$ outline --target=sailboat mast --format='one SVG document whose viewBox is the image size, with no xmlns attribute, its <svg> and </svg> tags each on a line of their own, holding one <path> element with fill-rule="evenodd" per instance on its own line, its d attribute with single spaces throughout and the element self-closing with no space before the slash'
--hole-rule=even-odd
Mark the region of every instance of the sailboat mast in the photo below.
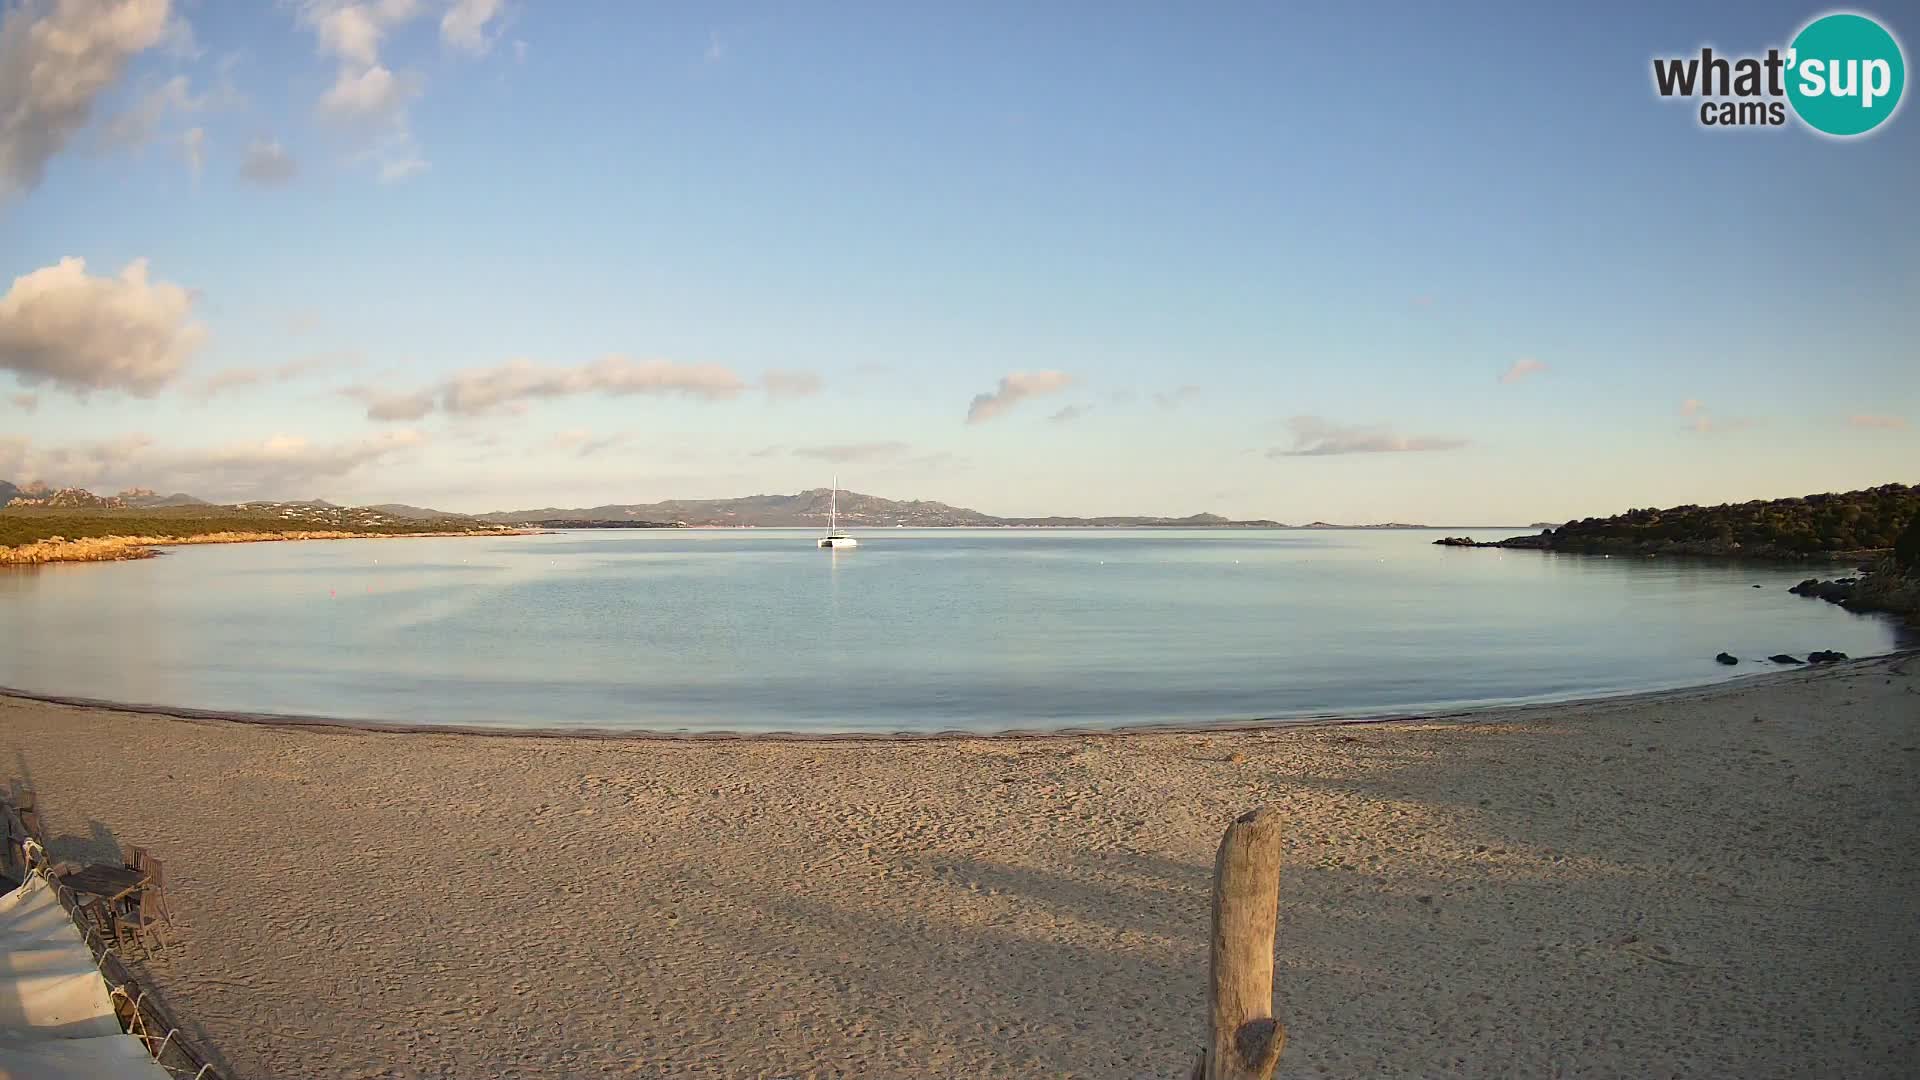
<svg viewBox="0 0 1920 1080">
<path fill-rule="evenodd" d="M 829 535 L 835 535 L 837 531 L 837 473 L 833 478 L 833 486 L 830 492 L 830 516 Z"/>
</svg>

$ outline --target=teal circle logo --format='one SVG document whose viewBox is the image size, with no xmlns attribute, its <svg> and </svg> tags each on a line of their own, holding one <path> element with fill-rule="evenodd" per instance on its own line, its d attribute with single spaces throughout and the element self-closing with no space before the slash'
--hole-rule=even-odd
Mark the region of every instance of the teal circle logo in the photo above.
<svg viewBox="0 0 1920 1080">
<path fill-rule="evenodd" d="M 1868 133 L 1889 118 L 1897 109 L 1904 86 L 1904 59 L 1899 44 L 1887 30 L 1869 17 L 1841 12 L 1816 19 L 1800 31 L 1791 44 L 1788 55 L 1788 97 L 1797 115 L 1813 129 L 1831 136 L 1846 137 Z"/>
</svg>

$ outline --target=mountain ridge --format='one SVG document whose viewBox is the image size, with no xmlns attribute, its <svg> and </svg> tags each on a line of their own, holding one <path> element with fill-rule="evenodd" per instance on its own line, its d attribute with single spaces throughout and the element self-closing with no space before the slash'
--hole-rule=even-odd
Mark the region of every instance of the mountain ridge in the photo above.
<svg viewBox="0 0 1920 1080">
<path fill-rule="evenodd" d="M 687 499 L 645 503 L 613 503 L 577 508 L 548 507 L 471 515 L 477 520 L 498 523 L 588 521 L 603 523 L 618 521 L 651 522 L 691 526 L 802 527 L 826 524 L 835 493 L 829 488 L 813 488 L 790 495 L 761 494 L 727 499 Z M 929 500 L 895 500 L 842 489 L 836 497 L 839 522 L 856 527 L 1050 526 L 1055 527 L 1284 527 L 1278 522 L 1265 519 L 1237 520 L 1206 513 L 1177 517 L 1150 515 L 1003 517 Z"/>
</svg>

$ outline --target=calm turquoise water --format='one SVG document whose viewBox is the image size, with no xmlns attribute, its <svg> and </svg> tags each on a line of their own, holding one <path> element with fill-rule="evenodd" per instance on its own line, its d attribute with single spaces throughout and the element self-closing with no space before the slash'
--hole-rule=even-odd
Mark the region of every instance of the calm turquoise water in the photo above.
<svg viewBox="0 0 1920 1080">
<path fill-rule="evenodd" d="M 1770 667 L 1763 663 L 1724 669 L 1711 659 L 1722 648 L 1745 658 L 1831 647 L 1859 657 L 1895 647 L 1892 625 L 1784 593 L 1807 568 L 1434 548 L 1435 532 L 1257 531 L 872 530 L 854 552 L 817 551 L 810 532 L 779 530 L 671 531 L 186 547 L 143 562 L 51 567 L 0 574 L 0 687 L 119 701 L 430 724 L 709 730 L 859 731 L 1038 728 L 1398 713 L 1706 683 Z"/>
</svg>

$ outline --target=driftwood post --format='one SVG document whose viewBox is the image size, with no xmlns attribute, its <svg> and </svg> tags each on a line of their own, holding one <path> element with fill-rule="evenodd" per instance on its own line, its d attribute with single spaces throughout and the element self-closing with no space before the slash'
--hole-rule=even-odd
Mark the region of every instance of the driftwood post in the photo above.
<svg viewBox="0 0 1920 1080">
<path fill-rule="evenodd" d="M 1286 1030 L 1272 1016 L 1275 938 L 1277 923 L 1281 837 L 1279 816 L 1266 807 L 1242 815 L 1227 828 L 1217 854 L 1214 879 L 1208 1001 L 1210 1022 L 1209 1041 L 1191 1075 L 1192 1080 L 1271 1080 L 1286 1042 Z"/>
</svg>

